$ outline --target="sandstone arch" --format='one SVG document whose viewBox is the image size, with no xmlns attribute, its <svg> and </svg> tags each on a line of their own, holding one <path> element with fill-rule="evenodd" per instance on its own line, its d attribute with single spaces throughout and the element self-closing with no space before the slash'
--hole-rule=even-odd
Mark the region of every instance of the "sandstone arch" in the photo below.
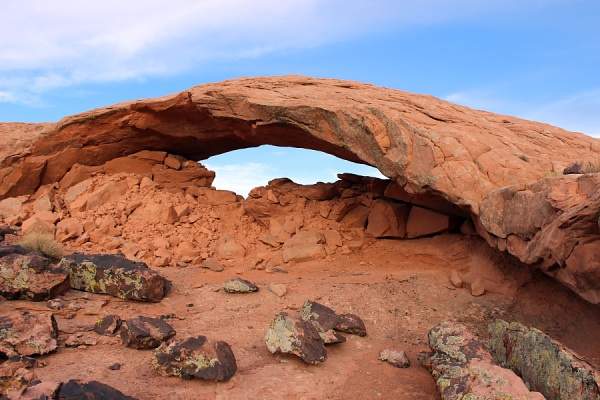
<svg viewBox="0 0 600 400">
<path fill-rule="evenodd" d="M 592 255 L 600 246 L 598 227 L 598 178 L 581 176 L 544 179 L 547 175 L 560 174 L 566 165 L 575 161 L 597 160 L 600 142 L 595 139 L 547 125 L 470 109 L 433 98 L 354 82 L 288 76 L 284 77 L 246 78 L 198 86 L 171 96 L 127 102 L 68 117 L 55 124 L 27 124 L 9 123 L 0 125 L 0 199 L 32 192 L 40 185 L 58 181 L 75 163 L 95 165 L 142 150 L 163 150 L 198 160 L 223 152 L 266 144 L 319 150 L 350 161 L 372 165 L 410 193 L 435 194 L 468 211 L 478 223 L 479 232 L 492 246 L 509 251 L 525 262 L 539 265 L 548 273 L 557 277 L 590 302 L 600 303 L 600 262 Z M 575 213 L 578 223 L 556 223 L 569 212 Z M 570 195 L 558 195 L 561 188 L 569 191 Z"/>
</svg>

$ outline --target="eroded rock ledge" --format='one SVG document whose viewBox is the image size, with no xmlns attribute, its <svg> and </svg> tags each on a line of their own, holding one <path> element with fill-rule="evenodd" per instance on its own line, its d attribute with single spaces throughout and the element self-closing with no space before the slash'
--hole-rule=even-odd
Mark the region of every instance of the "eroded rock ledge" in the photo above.
<svg viewBox="0 0 600 400">
<path fill-rule="evenodd" d="M 598 225 L 598 179 L 594 176 L 555 177 L 571 162 L 596 162 L 600 151 L 600 140 L 547 125 L 470 109 L 433 98 L 354 82 L 289 76 L 285 77 L 248 78 L 198 86 L 174 95 L 119 104 L 68 117 L 55 124 L 0 124 L 0 199 L 33 193 L 42 185 L 64 180 L 67 172 L 73 173 L 75 165 L 93 167 L 145 150 L 164 151 L 196 160 L 233 150 L 266 144 L 307 148 L 322 151 L 341 158 L 374 166 L 395 182 L 410 196 L 427 198 L 433 195 L 467 212 L 476 223 L 479 234 L 495 247 L 509 251 L 525 262 L 540 265 L 543 270 L 560 280 L 590 302 L 600 303 L 600 264 L 594 250 L 600 236 Z M 557 202 L 555 193 L 567 188 L 573 196 Z M 210 186 L 212 176 L 194 176 Z"/>
</svg>

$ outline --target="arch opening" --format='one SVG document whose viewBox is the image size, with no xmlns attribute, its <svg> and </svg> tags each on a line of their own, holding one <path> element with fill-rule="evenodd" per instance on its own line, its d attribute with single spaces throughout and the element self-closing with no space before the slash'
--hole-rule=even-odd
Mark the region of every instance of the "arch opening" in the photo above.
<svg viewBox="0 0 600 400">
<path fill-rule="evenodd" d="M 215 171 L 216 175 L 212 185 L 218 189 L 229 190 L 246 197 L 251 190 L 260 186 L 266 186 L 270 180 L 277 178 L 288 178 L 297 184 L 310 185 L 319 182 L 331 183 L 337 181 L 339 173 L 351 173 L 357 175 L 387 179 L 380 171 L 373 167 L 348 161 L 320 151 L 291 147 L 284 147 L 269 145 L 262 145 L 258 147 L 237 150 L 217 155 L 201 161 L 209 170 Z"/>
</svg>

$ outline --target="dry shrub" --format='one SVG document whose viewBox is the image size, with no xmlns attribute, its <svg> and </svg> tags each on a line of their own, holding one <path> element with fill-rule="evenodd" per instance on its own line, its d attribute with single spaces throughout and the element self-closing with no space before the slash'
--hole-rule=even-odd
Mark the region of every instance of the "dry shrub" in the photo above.
<svg viewBox="0 0 600 400">
<path fill-rule="evenodd" d="M 587 162 L 582 168 L 582 172 L 585 174 L 593 173 L 597 173 L 600 172 L 600 163 L 596 162 L 597 163 L 591 162 Z"/>
<path fill-rule="evenodd" d="M 51 233 L 43 232 L 32 232 L 24 236 L 21 245 L 29 251 L 43 255 L 52 259 L 61 259 L 64 254 L 64 248 L 56 241 Z"/>
</svg>

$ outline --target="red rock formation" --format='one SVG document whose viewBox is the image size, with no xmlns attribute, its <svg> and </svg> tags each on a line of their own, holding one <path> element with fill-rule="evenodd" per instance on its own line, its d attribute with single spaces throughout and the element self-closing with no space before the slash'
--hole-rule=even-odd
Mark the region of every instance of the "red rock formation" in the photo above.
<svg viewBox="0 0 600 400">
<path fill-rule="evenodd" d="M 33 193 L 39 186 L 61 180 L 62 187 L 78 181 L 104 163 L 116 171 L 122 171 L 121 158 L 143 150 L 164 151 L 197 160 L 232 150 L 267 144 L 320 150 L 345 159 L 374 166 L 397 183 L 385 196 L 453 215 L 452 208 L 471 214 L 481 235 L 497 248 L 510 251 L 529 263 L 545 262 L 551 252 L 553 261 L 547 272 L 571 259 L 569 273 L 552 273 L 591 302 L 600 302 L 600 279 L 592 278 L 600 269 L 586 264 L 592 243 L 600 238 L 598 230 L 586 222 L 585 227 L 553 223 L 553 216 L 577 213 L 568 203 L 563 207 L 545 206 L 523 215 L 519 208 L 543 203 L 545 189 L 522 191 L 527 185 L 548 188 L 555 179 L 541 180 L 544 176 L 558 173 L 575 161 L 596 161 L 600 148 L 600 140 L 547 125 L 470 109 L 433 98 L 354 82 L 288 76 L 265 78 L 247 78 L 198 86 L 174 95 L 119 104 L 68 117 L 55 124 L 0 124 L 0 199 Z M 167 158 L 158 160 L 139 159 L 136 168 L 168 183 L 173 173 L 193 186 L 208 186 L 213 178 L 198 171 L 182 174 L 186 166 L 176 157 Z M 367 205 L 345 204 L 353 209 L 353 214 L 342 213 L 356 225 L 365 225 L 369 210 Z M 509 209 L 499 208 L 511 194 L 500 188 L 509 186 L 516 194 Z M 575 244 L 566 246 L 572 251 L 558 251 L 564 242 L 575 238 Z M 540 255 L 521 257 L 524 251 L 535 247 Z M 560 230 L 566 239 L 552 239 L 552 229 Z M 314 195 L 329 196 L 316 186 Z M 512 229 L 497 229 L 501 224 L 509 224 Z M 591 211 L 585 221 L 594 219 Z"/>
</svg>

